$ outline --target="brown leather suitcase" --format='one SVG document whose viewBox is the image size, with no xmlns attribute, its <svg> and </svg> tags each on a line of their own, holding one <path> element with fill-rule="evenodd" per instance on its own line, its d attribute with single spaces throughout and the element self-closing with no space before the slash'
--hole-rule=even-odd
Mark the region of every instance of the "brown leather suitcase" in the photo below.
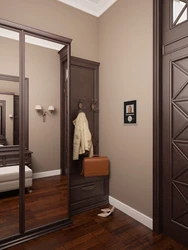
<svg viewBox="0 0 188 250">
<path fill-rule="evenodd" d="M 108 157 L 104 156 L 93 155 L 95 156 L 91 157 L 87 157 L 83 159 L 83 174 L 85 177 L 98 176 L 104 176 L 109 175 L 109 161 Z"/>
</svg>

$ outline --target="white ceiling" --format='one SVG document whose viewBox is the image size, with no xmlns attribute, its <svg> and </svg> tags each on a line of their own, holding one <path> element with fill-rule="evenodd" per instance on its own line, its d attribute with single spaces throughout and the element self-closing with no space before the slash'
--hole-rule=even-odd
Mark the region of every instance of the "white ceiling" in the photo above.
<svg viewBox="0 0 188 250">
<path fill-rule="evenodd" d="M 71 6 L 80 10 L 88 13 L 97 17 L 98 17 L 102 14 L 118 0 L 58 0 L 58 1 Z"/>
</svg>

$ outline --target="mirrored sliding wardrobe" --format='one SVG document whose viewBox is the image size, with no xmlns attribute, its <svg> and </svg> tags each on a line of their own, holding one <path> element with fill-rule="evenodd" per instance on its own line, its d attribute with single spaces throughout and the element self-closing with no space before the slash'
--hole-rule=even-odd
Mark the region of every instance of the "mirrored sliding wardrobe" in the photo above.
<svg viewBox="0 0 188 250">
<path fill-rule="evenodd" d="M 70 55 L 71 39 L 63 37 L 0 19 L 0 208 L 0 249 L 6 249 L 10 244 L 13 245 L 17 243 L 57 229 L 70 224 L 69 193 L 70 139 L 69 135 L 70 123 L 70 95 L 69 91 L 70 67 Z M 66 70 L 61 73 L 61 66 L 59 52 L 63 50 L 66 61 Z M 64 170 L 66 167 L 66 174 Z"/>
</svg>

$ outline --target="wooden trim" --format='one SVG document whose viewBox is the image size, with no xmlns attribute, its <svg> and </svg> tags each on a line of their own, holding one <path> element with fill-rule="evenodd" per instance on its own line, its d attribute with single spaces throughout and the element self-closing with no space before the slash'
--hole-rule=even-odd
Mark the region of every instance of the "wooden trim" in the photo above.
<svg viewBox="0 0 188 250">
<path fill-rule="evenodd" d="M 40 227 L 40 231 L 37 229 L 32 230 L 28 231 L 23 235 L 22 236 L 18 234 L 12 237 L 5 239 L 1 241 L 1 250 L 5 250 L 10 247 L 12 247 L 18 244 L 20 244 L 26 241 L 31 240 L 35 238 L 46 234 L 51 233 L 68 226 L 73 224 L 72 223 L 69 219 L 68 219 L 67 219 L 47 225 L 43 227 Z"/>
<path fill-rule="evenodd" d="M 29 78 L 25 78 L 24 85 L 24 113 L 25 120 L 24 122 L 25 128 L 24 128 L 25 144 L 25 149 L 29 150 Z"/>
<path fill-rule="evenodd" d="M 0 18 L 0 25 L 2 25 L 6 27 L 11 29 L 18 30 L 18 33 L 21 29 L 22 30 L 26 33 L 32 35 L 36 37 L 45 37 L 45 38 L 50 40 L 51 41 L 61 42 L 65 45 L 67 45 L 71 43 L 72 41 L 73 40 L 62 36 L 56 35 L 52 33 L 46 32 L 38 29 L 32 28 L 30 27 L 6 20 Z"/>
<path fill-rule="evenodd" d="M 66 170 L 67 170 L 66 148 L 66 116 L 64 115 L 66 112 L 66 81 L 65 77 L 66 75 L 66 67 L 65 67 L 67 63 L 67 51 L 68 49 L 66 45 L 65 47 L 58 52 L 58 53 L 60 56 L 60 107 L 61 107 L 60 111 L 61 127 L 60 131 L 61 145 L 61 153 L 62 151 L 61 158 L 61 174 L 65 175 L 67 174 Z"/>
<path fill-rule="evenodd" d="M 0 74 L 0 80 L 9 81 L 15 82 L 19 82 L 19 77 L 18 76 L 8 75 Z"/>
<path fill-rule="evenodd" d="M 162 64 L 161 59 L 162 61 L 162 44 L 161 20 L 162 0 L 153 0 L 153 230 L 158 233 L 162 232 L 161 231 L 162 212 L 161 211 L 161 183 L 161 156 L 162 154 L 160 145 L 161 145 L 162 134 L 161 121 L 162 123 L 161 108 L 161 100 L 162 96 L 160 82 L 161 84 L 162 67 L 161 69 Z"/>
<path fill-rule="evenodd" d="M 94 119 L 94 134 L 95 142 L 94 140 L 95 152 L 93 153 L 98 154 L 99 154 L 99 113 L 98 115 L 99 111 L 99 84 L 96 83 L 99 83 L 99 64 L 97 64 L 96 67 L 94 74 L 94 82 L 95 80 L 94 89 L 94 102 L 96 102 L 96 104 L 95 111 L 93 111 Z"/>
<path fill-rule="evenodd" d="M 4 141 L 5 144 L 7 140 L 6 139 L 6 101 L 4 100 L 0 100 L 0 106 L 2 106 L 2 115 L 1 119 L 2 123 L 1 126 L 2 126 L 1 130 L 2 128 L 2 133 L 0 135 L 0 142 L 2 145 Z M 1 92 L 0 94 L 2 94 Z"/>
<path fill-rule="evenodd" d="M 90 68 L 95 69 L 97 67 L 99 67 L 100 63 L 84 59 L 72 56 L 71 57 L 71 64 L 74 65 L 82 66 L 86 68 Z"/>
<path fill-rule="evenodd" d="M 59 56 L 60 54 L 60 59 L 64 61 L 65 60 L 67 60 L 67 47 L 63 47 L 60 51 L 58 51 Z"/>
<path fill-rule="evenodd" d="M 107 200 L 104 200 L 100 202 L 94 204 L 88 205 L 90 206 L 86 206 L 73 210 L 75 209 L 72 209 L 71 214 L 74 215 L 82 213 L 91 209 L 93 209 L 97 207 L 104 206 L 108 206 L 109 204 L 109 199 L 105 199 Z"/>
<path fill-rule="evenodd" d="M 0 92 L 0 94 L 5 95 L 14 95 L 14 92 L 6 92 L 8 93 L 4 92 Z"/>
<path fill-rule="evenodd" d="M 63 152 L 61 158 L 61 168 L 62 174 L 64 174 L 68 176 L 68 216 L 69 219 L 71 215 L 70 210 L 71 210 L 70 203 L 70 192 L 71 188 L 70 183 L 70 168 L 71 164 L 70 147 L 70 123 L 73 123 L 70 119 L 70 109 L 71 109 L 70 105 L 71 101 L 70 99 L 71 93 L 70 94 L 71 87 L 70 89 L 71 79 L 71 62 L 70 57 L 71 53 L 71 49 L 70 45 L 68 45 L 58 52 L 60 56 L 60 68 L 61 76 L 60 74 L 61 91 L 60 89 L 61 95 L 61 152 Z M 65 80 L 66 72 L 66 67 L 68 71 L 68 78 L 66 79 Z M 66 116 L 62 115 L 66 113 Z M 68 65 L 65 67 L 66 63 Z"/>
<path fill-rule="evenodd" d="M 58 170 L 53 170 L 45 171 L 41 172 L 33 173 L 33 179 L 37 179 L 47 177 L 56 176 L 60 176 L 61 174 L 61 169 L 56 169 Z"/>
<path fill-rule="evenodd" d="M 71 209 L 70 196 L 71 192 L 70 175 L 70 170 L 72 159 L 70 153 L 71 144 L 70 137 L 70 124 L 72 123 L 70 115 L 71 113 L 71 75 L 71 47 L 69 44 L 67 47 L 67 67 L 68 71 L 67 88 L 67 99 L 66 97 L 67 103 L 66 102 L 67 110 L 67 116 L 66 114 L 67 119 L 66 132 L 67 150 L 67 155 L 66 153 L 67 159 L 66 158 L 67 165 L 68 183 L 68 218 L 72 217 L 71 216 Z"/>
<path fill-rule="evenodd" d="M 20 57 L 19 64 L 20 73 L 19 71 L 20 78 L 19 85 L 19 91 L 20 95 L 19 102 L 19 112 L 20 110 L 19 119 L 19 170 L 19 231 L 22 235 L 25 231 L 25 135 L 24 116 L 24 112 L 25 108 L 24 105 L 25 77 L 25 36 L 24 31 L 20 31 L 19 52 L 20 52 L 19 59 Z"/>
<path fill-rule="evenodd" d="M 121 211 L 132 218 L 133 218 L 137 221 L 138 221 L 152 230 L 153 228 L 153 222 L 152 218 L 149 217 L 139 211 L 135 209 L 134 209 L 128 205 L 111 196 L 109 196 L 109 201 L 110 205 L 114 206 Z"/>
</svg>

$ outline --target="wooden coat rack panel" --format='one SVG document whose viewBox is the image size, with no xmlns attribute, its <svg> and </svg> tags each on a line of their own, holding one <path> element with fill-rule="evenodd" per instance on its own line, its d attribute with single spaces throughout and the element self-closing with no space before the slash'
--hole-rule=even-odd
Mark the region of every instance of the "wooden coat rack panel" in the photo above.
<svg viewBox="0 0 188 250">
<path fill-rule="evenodd" d="M 94 151 L 94 155 L 99 153 L 99 63 L 75 57 L 71 57 L 71 84 L 70 88 L 71 94 L 71 108 L 70 117 L 71 121 L 75 120 L 80 110 L 82 110 L 86 115 L 89 124 L 89 128 L 92 135 L 92 139 Z M 91 177 L 85 177 L 80 174 L 82 170 L 82 162 L 83 156 L 79 156 L 79 160 L 74 161 L 72 160 L 73 152 L 73 144 L 72 145 L 70 155 L 71 168 L 70 169 L 70 184 L 71 214 L 75 214 L 104 204 L 108 204 L 109 188 L 109 176 Z M 73 142 L 74 126 L 71 122 L 70 129 L 71 137 L 71 141 Z M 66 62 L 63 62 L 63 52 L 62 55 L 60 54 L 64 67 L 63 71 L 67 70 L 66 69 Z M 66 90 L 66 80 L 64 85 Z M 66 168 L 66 162 L 65 165 Z"/>
</svg>

